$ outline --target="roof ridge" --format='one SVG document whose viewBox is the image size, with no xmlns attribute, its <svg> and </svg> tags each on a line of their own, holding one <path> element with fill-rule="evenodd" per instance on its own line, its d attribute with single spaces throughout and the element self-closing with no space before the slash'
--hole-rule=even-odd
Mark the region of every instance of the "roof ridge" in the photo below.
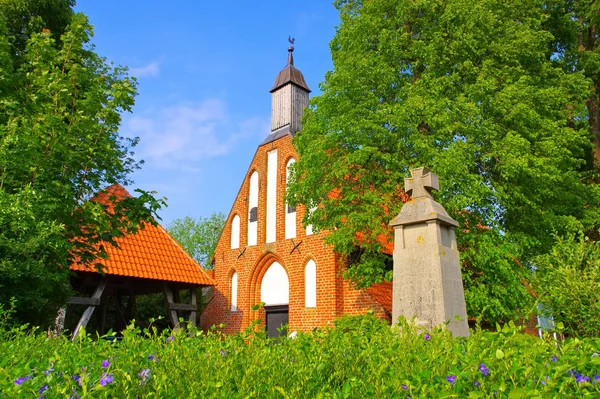
<svg viewBox="0 0 600 399">
<path fill-rule="evenodd" d="M 206 275 L 206 277 L 212 280 L 213 280 L 206 272 L 207 270 L 202 264 L 191 256 L 183 247 L 178 241 L 173 238 L 166 228 L 164 228 L 160 223 L 156 223 L 158 227 L 163 230 L 171 241 L 176 244 L 179 249 L 192 261 L 198 265 L 201 272 Z"/>
</svg>

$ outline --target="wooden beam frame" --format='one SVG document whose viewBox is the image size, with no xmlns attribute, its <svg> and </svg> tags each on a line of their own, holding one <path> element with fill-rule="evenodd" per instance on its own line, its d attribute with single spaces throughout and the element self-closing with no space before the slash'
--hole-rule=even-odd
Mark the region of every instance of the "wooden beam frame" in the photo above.
<svg viewBox="0 0 600 399">
<path fill-rule="evenodd" d="M 72 297 L 68 302 L 68 304 L 73 305 L 79 305 L 96 306 L 100 305 L 100 298 L 96 298 L 92 297 L 89 298 L 85 297 Z"/>
<path fill-rule="evenodd" d="M 90 303 L 87 308 L 82 315 L 73 333 L 72 338 L 73 342 L 78 335 L 82 327 L 86 327 L 95 309 L 100 303 L 103 294 L 108 282 L 106 277 L 101 280 L 99 284 L 96 288 L 91 298 L 78 298 L 81 299 L 91 299 Z M 93 302 L 95 304 L 90 304 Z"/>
<path fill-rule="evenodd" d="M 188 319 L 192 326 L 196 327 L 196 320 L 198 312 L 197 305 L 197 287 L 194 286 L 190 287 L 190 295 L 188 304 L 182 303 L 179 294 L 179 290 L 171 288 L 171 285 L 166 282 L 163 285 L 168 317 L 172 327 L 176 329 L 179 328 L 179 318 L 178 311 L 185 312 L 190 312 Z"/>
</svg>

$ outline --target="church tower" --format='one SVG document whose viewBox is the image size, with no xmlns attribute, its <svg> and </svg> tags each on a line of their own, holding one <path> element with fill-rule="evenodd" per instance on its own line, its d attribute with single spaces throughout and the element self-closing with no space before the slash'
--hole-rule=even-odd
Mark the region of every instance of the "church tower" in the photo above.
<svg viewBox="0 0 600 399">
<path fill-rule="evenodd" d="M 301 120 L 304 108 L 308 107 L 308 99 L 310 91 L 300 70 L 294 67 L 293 48 L 294 39 L 289 39 L 288 56 L 287 64 L 279 73 L 276 78 L 275 83 L 271 89 L 272 97 L 271 135 L 280 135 L 279 133 L 289 133 L 293 134 L 301 129 Z"/>
</svg>

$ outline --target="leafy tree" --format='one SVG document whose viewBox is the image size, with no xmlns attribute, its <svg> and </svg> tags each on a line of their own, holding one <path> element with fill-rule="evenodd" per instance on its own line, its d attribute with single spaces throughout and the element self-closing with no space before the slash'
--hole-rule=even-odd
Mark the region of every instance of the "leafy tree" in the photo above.
<svg viewBox="0 0 600 399">
<path fill-rule="evenodd" d="M 70 1 L 0 1 L 0 151 L 0 304 L 6 307 L 12 297 L 16 298 L 16 316 L 19 321 L 43 325 L 53 319 L 57 308 L 64 304 L 70 294 L 69 267 L 75 260 L 93 266 L 96 259 L 106 257 L 103 245 L 109 245 L 123 233 L 136 231 L 143 220 L 155 224 L 152 214 L 163 204 L 144 191 L 136 198 L 125 199 L 110 209 L 89 199 L 107 185 L 117 183 L 128 184 L 127 175 L 140 166 L 133 158 L 131 150 L 138 139 L 124 139 L 117 134 L 122 112 L 131 110 L 136 92 L 136 82 L 128 77 L 125 69 L 112 66 L 95 53 L 89 42 L 93 30 L 83 14 L 74 14 L 64 7 L 72 5 Z M 65 30 L 53 32 L 48 26 Z M 37 5 L 45 5 L 39 15 Z M 47 16 L 51 24 L 44 24 Z"/>
<path fill-rule="evenodd" d="M 581 234 L 578 238 L 572 237 L 559 237 L 557 244 L 550 253 L 541 256 L 536 259 L 538 269 L 532 285 L 539 296 L 538 301 L 555 321 L 563 323 L 565 330 L 570 336 L 589 337 L 600 337 L 600 289 L 600 242 L 591 240 Z"/>
<path fill-rule="evenodd" d="M 388 223 L 401 209 L 404 197 L 403 180 L 413 167 L 426 166 L 440 176 L 441 191 L 433 195 L 461 225 L 457 238 L 461 247 L 469 315 L 482 314 L 491 321 L 513 316 L 528 304 L 529 295 L 521 281 L 529 277 L 526 266 L 535 255 L 549 251 L 555 241 L 549 232 L 586 230 L 597 224 L 599 195 L 597 186 L 588 183 L 592 173 L 586 162 L 591 151 L 586 104 L 591 82 L 580 72 L 566 69 L 551 50 L 556 40 L 549 30 L 550 14 L 543 2 L 532 0 L 435 0 L 431 1 L 339 0 L 335 2 L 342 21 L 330 45 L 334 67 L 321 85 L 323 95 L 313 98 L 295 142 L 301 158 L 295 163 L 288 200 L 316 209 L 306 215 L 305 223 L 330 232 L 327 239 L 340 254 L 352 254 L 358 246 L 362 256 L 350 265 L 345 275 L 363 285 L 392 277 L 381 251 L 381 238 L 392 239 Z"/>
<path fill-rule="evenodd" d="M 600 79 L 600 46 L 598 26 L 600 22 L 600 2 L 588 0 L 549 0 L 545 7 L 548 18 L 546 25 L 554 37 L 550 51 L 554 60 L 560 63 L 565 71 L 578 71 L 587 77 L 591 84 L 586 103 L 589 128 L 594 144 L 593 161 L 596 166 L 600 166 L 600 108 L 599 101 Z"/>
<path fill-rule="evenodd" d="M 169 232 L 192 257 L 207 269 L 212 268 L 212 258 L 218 240 L 225 224 L 226 218 L 225 214 L 220 212 L 216 212 L 207 218 L 199 217 L 195 219 L 189 216 L 172 221 L 166 228 Z"/>
<path fill-rule="evenodd" d="M 28 38 L 34 33 L 40 33 L 42 29 L 46 29 L 53 33 L 53 38 L 62 44 L 60 37 L 71 21 L 73 14 L 72 8 L 75 4 L 75 0 L 0 0 L 0 11 L 5 20 L 6 26 L 6 35 L 9 41 L 11 48 L 10 52 L 13 60 L 13 64 L 16 68 L 23 62 Z"/>
</svg>

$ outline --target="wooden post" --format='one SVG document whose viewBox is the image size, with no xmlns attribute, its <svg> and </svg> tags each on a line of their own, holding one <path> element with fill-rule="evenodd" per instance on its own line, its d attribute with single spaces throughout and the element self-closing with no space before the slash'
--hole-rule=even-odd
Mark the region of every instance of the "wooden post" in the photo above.
<svg viewBox="0 0 600 399">
<path fill-rule="evenodd" d="M 107 278 L 104 278 L 97 287 L 94 293 L 90 299 L 91 299 L 88 308 L 84 312 L 79 321 L 73 333 L 72 337 L 72 341 L 74 341 L 82 327 L 86 327 L 95 309 L 99 304 L 103 293 L 106 287 L 107 283 Z"/>
<path fill-rule="evenodd" d="M 196 287 L 192 287 L 191 289 L 190 287 L 190 305 L 197 307 L 197 291 Z M 196 327 L 197 310 L 191 310 L 190 313 L 189 320 L 192 326 Z"/>
<path fill-rule="evenodd" d="M 126 317 L 124 313 L 123 304 L 123 296 L 119 293 L 114 297 L 115 301 L 115 332 L 118 332 L 124 330 L 126 326 Z"/>
<path fill-rule="evenodd" d="M 174 305 L 175 305 L 173 296 L 173 292 L 169 284 L 165 282 L 163 287 L 167 308 L 167 313 L 170 321 L 173 328 L 178 328 L 178 317 L 177 312 Z"/>
<path fill-rule="evenodd" d="M 106 334 L 106 323 L 108 310 L 110 303 L 110 297 L 105 297 L 101 303 L 101 315 L 100 334 L 102 335 Z"/>
</svg>

